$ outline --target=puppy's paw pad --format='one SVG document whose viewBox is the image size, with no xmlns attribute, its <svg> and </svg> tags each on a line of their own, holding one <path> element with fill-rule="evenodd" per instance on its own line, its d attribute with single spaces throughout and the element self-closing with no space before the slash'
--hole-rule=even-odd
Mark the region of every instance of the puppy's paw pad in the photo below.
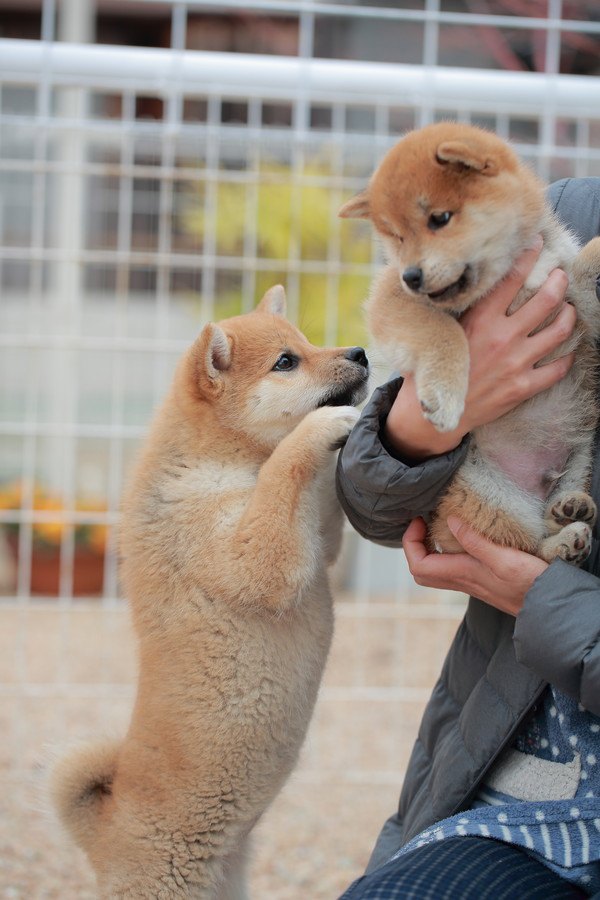
<svg viewBox="0 0 600 900">
<path fill-rule="evenodd" d="M 579 564 L 583 563 L 590 553 L 592 544 L 592 530 L 589 524 L 582 522 L 573 522 L 568 525 L 559 533 L 558 537 L 560 541 L 556 555 L 560 558 L 570 563 Z"/>
<path fill-rule="evenodd" d="M 560 497 L 552 506 L 550 510 L 550 517 L 560 525 L 566 525 L 571 522 L 584 522 L 592 525 L 596 522 L 597 514 L 597 508 L 593 499 L 586 492 L 571 492 Z"/>
</svg>

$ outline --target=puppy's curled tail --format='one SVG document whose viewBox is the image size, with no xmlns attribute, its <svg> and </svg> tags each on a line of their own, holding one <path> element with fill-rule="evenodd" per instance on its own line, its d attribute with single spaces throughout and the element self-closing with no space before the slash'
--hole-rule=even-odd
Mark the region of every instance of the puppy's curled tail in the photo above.
<svg viewBox="0 0 600 900">
<path fill-rule="evenodd" d="M 111 796 L 121 741 L 107 741 L 81 744 L 74 747 L 54 764 L 50 777 L 50 794 L 53 805 L 61 821 L 73 839 L 82 849 L 87 850 L 94 840 L 102 808 Z"/>
</svg>

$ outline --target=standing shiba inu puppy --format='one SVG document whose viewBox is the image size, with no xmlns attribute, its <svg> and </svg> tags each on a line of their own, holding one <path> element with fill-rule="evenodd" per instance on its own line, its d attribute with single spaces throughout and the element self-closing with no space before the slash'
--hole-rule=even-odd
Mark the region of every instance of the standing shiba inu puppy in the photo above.
<svg viewBox="0 0 600 900">
<path fill-rule="evenodd" d="M 283 318 L 285 297 L 282 287 L 271 288 L 253 313 L 206 326 L 179 364 L 170 393 L 157 415 L 124 502 L 122 531 L 123 579 L 140 645 L 139 685 L 130 728 L 123 741 L 85 747 L 58 762 L 53 774 L 53 797 L 62 819 L 95 868 L 103 898 L 244 898 L 244 857 L 248 833 L 281 788 L 294 765 L 310 719 L 332 635 L 332 603 L 326 571 L 340 549 L 342 519 L 334 488 L 335 452 L 359 415 L 352 405 L 365 397 L 369 365 L 362 348 L 319 349 Z"/>
<path fill-rule="evenodd" d="M 425 416 L 440 432 L 456 429 L 463 412 L 469 374 L 468 343 L 457 319 L 508 274 L 515 261 L 540 232 L 545 242 L 539 260 L 507 314 L 522 307 L 556 266 L 565 270 L 571 280 L 567 298 L 575 307 L 579 318 L 574 333 L 543 363 L 576 350 L 576 361 L 565 379 L 493 422 L 473 430 L 467 458 L 444 496 L 428 531 L 432 547 L 453 553 L 462 550 L 445 523 L 450 514 L 459 515 L 492 541 L 537 554 L 547 561 L 557 557 L 581 563 L 589 553 L 596 507 L 588 493 L 591 462 L 591 446 L 598 415 L 595 385 L 597 358 L 594 342 L 600 331 L 600 309 L 597 298 L 600 269 L 600 239 L 595 239 L 579 253 L 575 242 L 545 205 L 543 186 L 499 137 L 475 127 L 443 122 L 408 134 L 384 158 L 365 190 L 347 202 L 340 211 L 340 216 L 370 218 L 383 243 L 389 263 L 374 284 L 368 307 L 370 330 L 399 373 L 414 372 L 416 389 Z"/>
</svg>

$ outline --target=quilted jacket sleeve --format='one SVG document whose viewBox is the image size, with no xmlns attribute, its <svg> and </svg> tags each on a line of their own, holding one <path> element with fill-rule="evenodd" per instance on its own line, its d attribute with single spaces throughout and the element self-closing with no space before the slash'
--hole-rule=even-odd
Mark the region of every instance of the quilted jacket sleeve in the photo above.
<svg viewBox="0 0 600 900">
<path fill-rule="evenodd" d="M 565 178 L 553 183 L 547 190 L 547 198 L 552 208 L 564 225 L 576 234 L 582 246 L 600 233 L 600 177 L 584 177 L 582 178 Z"/>
<path fill-rule="evenodd" d="M 377 388 L 340 454 L 337 471 L 337 489 L 341 504 L 354 528 L 364 537 L 387 546 L 399 546 L 406 528 L 412 519 L 419 515 L 428 516 L 435 508 L 440 495 L 465 457 L 468 441 L 468 437 L 454 450 L 416 465 L 410 465 L 395 456 L 382 437 L 382 430 L 389 410 L 401 386 L 402 380 L 397 378 Z"/>
<path fill-rule="evenodd" d="M 514 639 L 515 650 L 518 661 L 536 672 L 541 677 L 575 699 L 596 716 L 600 716 L 600 578 L 560 560 L 555 560 L 536 580 L 526 596 L 524 605 L 516 620 Z"/>
</svg>

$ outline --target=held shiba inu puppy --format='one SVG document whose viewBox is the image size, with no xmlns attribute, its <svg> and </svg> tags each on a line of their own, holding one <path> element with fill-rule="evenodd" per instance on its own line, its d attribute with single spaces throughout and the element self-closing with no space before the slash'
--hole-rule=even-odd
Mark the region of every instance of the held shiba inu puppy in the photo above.
<svg viewBox="0 0 600 900">
<path fill-rule="evenodd" d="M 594 239 L 582 251 L 545 204 L 543 185 L 519 160 L 510 147 L 493 134 L 471 126 L 443 122 L 410 133 L 387 153 L 365 190 L 342 206 L 340 216 L 370 218 L 381 239 L 389 264 L 375 281 L 368 305 L 368 319 L 373 336 L 399 373 L 414 372 L 416 389 L 424 415 L 440 432 L 456 429 L 462 416 L 469 375 L 468 343 L 458 318 L 508 274 L 518 256 L 541 234 L 545 243 L 537 264 L 507 314 L 516 311 L 534 294 L 554 267 L 564 268 L 570 279 L 567 298 L 577 310 L 578 321 L 573 335 L 542 363 L 576 350 L 576 361 L 565 379 L 495 421 L 474 430 L 466 461 L 455 476 L 428 528 L 431 548 L 455 553 L 462 549 L 447 528 L 446 517 L 455 513 L 496 543 L 526 550 L 548 561 L 557 556 L 579 564 L 589 553 L 596 506 L 588 494 L 592 440 L 598 417 L 595 383 L 598 360 L 594 344 L 600 330 L 600 309 L 597 278 L 600 273 L 600 239 Z"/>
<path fill-rule="evenodd" d="M 59 762 L 53 773 L 53 797 L 62 819 L 94 867 L 103 898 L 244 898 L 244 859 L 248 833 L 281 788 L 295 763 L 310 719 L 332 635 L 333 614 L 326 572 L 340 548 L 342 517 L 334 489 L 335 451 L 347 436 L 359 413 L 352 407 L 365 397 L 369 364 L 362 348 L 317 349 L 284 318 L 285 294 L 280 286 L 270 289 L 255 312 L 206 326 L 179 364 L 170 392 L 156 417 L 124 501 L 122 530 L 123 580 L 140 646 L 139 684 L 130 728 L 124 740 L 81 748 Z"/>
</svg>

